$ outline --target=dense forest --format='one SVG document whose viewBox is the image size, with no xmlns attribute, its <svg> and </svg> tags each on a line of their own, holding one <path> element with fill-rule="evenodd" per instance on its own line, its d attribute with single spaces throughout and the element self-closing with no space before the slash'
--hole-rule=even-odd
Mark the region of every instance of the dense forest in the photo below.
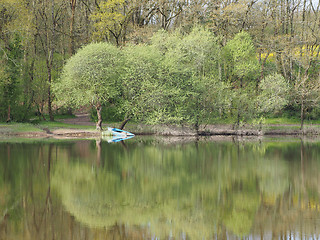
<svg viewBox="0 0 320 240">
<path fill-rule="evenodd" d="M 200 124 L 228 119 L 237 125 L 249 121 L 261 121 L 265 117 L 285 115 L 300 118 L 302 128 L 304 118 L 318 119 L 320 115 L 319 100 L 320 76 L 319 59 L 320 47 L 320 2 L 310 0 L 197 0 L 193 1 L 167 0 L 136 0 L 132 1 L 118 0 L 1 0 L 0 8 L 0 121 L 26 121 L 37 118 L 54 120 L 55 114 L 70 113 L 81 106 L 90 105 L 98 114 L 98 128 L 102 120 L 118 121 L 129 118 L 148 123 L 191 123 L 197 128 Z"/>
</svg>

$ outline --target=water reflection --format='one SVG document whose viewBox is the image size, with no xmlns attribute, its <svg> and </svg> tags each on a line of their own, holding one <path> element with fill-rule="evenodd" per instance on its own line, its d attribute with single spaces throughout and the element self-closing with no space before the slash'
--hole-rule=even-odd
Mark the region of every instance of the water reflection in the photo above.
<svg viewBox="0 0 320 240">
<path fill-rule="evenodd" d="M 127 136 L 119 135 L 115 135 L 111 136 L 102 136 L 102 140 L 105 141 L 107 141 L 109 143 L 113 143 L 122 142 L 126 140 L 130 139 L 134 137 L 134 135 Z"/>
<path fill-rule="evenodd" d="M 302 239 L 320 235 L 319 173 L 320 161 L 320 144 L 298 140 L 288 141 L 269 140 L 259 141 L 216 141 L 187 139 L 184 143 L 177 143 L 171 138 L 134 138 L 124 144 L 109 144 L 103 141 L 66 141 L 0 143 L 0 235 L 0 239 L 137 239 L 166 238 L 185 239 L 290 239 Z"/>
</svg>

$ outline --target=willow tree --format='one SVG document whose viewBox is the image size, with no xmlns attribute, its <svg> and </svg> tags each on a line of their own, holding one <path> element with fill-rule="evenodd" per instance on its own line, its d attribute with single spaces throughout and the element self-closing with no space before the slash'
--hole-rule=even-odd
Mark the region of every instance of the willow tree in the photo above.
<svg viewBox="0 0 320 240">
<path fill-rule="evenodd" d="M 73 56 L 69 59 L 64 67 L 60 81 L 54 84 L 54 90 L 59 101 L 64 104 L 68 104 L 73 108 L 89 104 L 96 109 L 98 120 L 96 124 L 97 130 L 102 130 L 102 115 L 101 117 L 102 106 L 106 103 L 110 102 L 119 94 L 118 81 L 118 74 L 117 67 L 119 66 L 120 52 L 116 47 L 107 43 L 93 43 L 81 49 Z"/>
</svg>

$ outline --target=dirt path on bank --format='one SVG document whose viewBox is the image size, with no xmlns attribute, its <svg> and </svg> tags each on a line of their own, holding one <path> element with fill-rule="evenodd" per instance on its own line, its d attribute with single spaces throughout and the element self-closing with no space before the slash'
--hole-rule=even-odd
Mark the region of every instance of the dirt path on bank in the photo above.
<svg viewBox="0 0 320 240">
<path fill-rule="evenodd" d="M 88 113 L 79 113 L 74 115 L 76 116 L 73 118 L 63 119 L 59 120 L 60 122 L 68 124 L 80 125 L 95 126 L 95 123 L 91 121 Z"/>
<path fill-rule="evenodd" d="M 24 130 L 20 131 L 11 126 L 5 127 L 0 128 L 0 136 L 14 136 L 32 138 L 45 138 L 49 137 L 58 138 L 95 138 L 101 136 L 101 132 L 93 129 L 88 129 L 81 126 L 95 126 L 95 123 L 90 120 L 89 114 L 85 113 L 80 113 L 75 115 L 76 116 L 72 118 L 62 119 L 56 120 L 56 121 L 67 124 L 74 125 L 75 127 L 66 128 L 64 127 L 59 128 L 55 127 L 49 128 L 51 127 L 46 127 L 38 126 L 39 130 L 37 131 L 26 131 Z"/>
<path fill-rule="evenodd" d="M 56 137 L 95 137 L 100 136 L 100 132 L 98 132 L 95 130 L 74 129 L 60 128 L 62 129 L 57 129 L 52 131 L 51 134 Z M 95 126 L 95 123 L 90 120 L 90 117 L 88 113 L 77 113 L 74 118 L 71 118 L 61 119 L 57 121 L 67 124 L 69 124 L 83 126 Z"/>
</svg>

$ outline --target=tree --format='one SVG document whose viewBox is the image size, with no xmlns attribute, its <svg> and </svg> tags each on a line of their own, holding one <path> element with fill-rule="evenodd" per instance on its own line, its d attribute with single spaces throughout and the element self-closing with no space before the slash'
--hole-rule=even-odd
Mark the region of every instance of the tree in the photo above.
<svg viewBox="0 0 320 240">
<path fill-rule="evenodd" d="M 230 71 L 230 80 L 238 82 L 240 87 L 241 87 L 245 84 L 244 80 L 248 81 L 256 79 L 258 75 L 259 69 L 259 63 L 256 57 L 256 51 L 254 46 L 250 35 L 246 32 L 242 31 L 236 35 L 233 39 L 229 41 L 225 47 L 227 58 Z"/>
<path fill-rule="evenodd" d="M 0 2 L 0 72 L 3 72 L 0 77 L 0 115 L 0 119 L 8 122 L 12 120 L 19 121 L 23 120 L 23 114 L 26 112 L 24 107 L 21 103 L 27 95 L 23 88 L 27 81 L 22 77 L 24 74 L 24 62 L 25 50 L 29 40 L 28 36 L 32 30 L 30 13 L 26 7 L 27 5 L 26 1 L 22 0 L 17 0 L 9 1 L 5 0 Z"/>
<path fill-rule="evenodd" d="M 75 41 L 74 30 L 75 14 L 76 10 L 77 0 L 70 0 L 71 15 L 70 18 L 70 38 L 69 49 L 69 53 L 70 55 L 74 54 L 75 48 Z"/>
<path fill-rule="evenodd" d="M 226 98 L 228 97 L 227 84 L 222 82 L 221 69 L 221 49 L 218 43 L 218 39 L 209 31 L 200 27 L 195 27 L 190 34 L 183 36 L 178 34 L 178 32 L 172 34 L 168 34 L 166 40 L 160 41 L 165 36 L 160 32 L 153 40 L 154 44 L 165 53 L 164 63 L 168 72 L 168 79 L 170 79 L 170 84 L 180 89 L 179 103 L 182 122 L 192 123 L 197 131 L 201 123 L 209 120 L 212 116 L 214 112 L 222 109 Z M 225 94 L 223 96 L 217 97 L 222 90 Z"/>
<path fill-rule="evenodd" d="M 318 23 L 320 19 L 320 15 L 319 11 L 320 7 L 320 2 L 316 3 L 304 1 L 303 0 L 302 11 L 297 17 L 295 34 L 290 47 L 290 58 L 292 63 L 290 74 L 293 86 L 292 96 L 295 104 L 300 105 L 300 129 L 303 130 L 305 115 L 308 110 L 319 106 L 320 97 L 319 93 L 320 91 L 319 68 L 320 46 L 319 41 L 320 35 L 318 29 Z"/>
<path fill-rule="evenodd" d="M 200 27 L 195 27 L 190 34 L 184 36 L 177 31 L 171 33 L 161 30 L 154 35 L 150 45 L 128 46 L 124 48 L 124 55 L 125 63 L 122 75 L 124 102 L 121 102 L 127 115 L 149 123 L 191 123 L 197 131 L 201 123 L 208 121 L 215 115 L 215 112 L 222 112 L 230 100 L 230 96 L 229 85 L 221 81 L 222 77 L 220 60 L 221 58 L 221 50 L 216 37 L 209 31 Z"/>
<path fill-rule="evenodd" d="M 164 99 L 163 98 L 165 93 L 162 88 L 159 72 L 160 68 L 160 64 L 162 57 L 158 51 L 151 47 L 145 45 L 135 46 L 131 45 L 126 47 L 124 50 L 124 55 L 125 63 L 122 71 L 121 78 L 123 88 L 122 89 L 123 102 L 121 102 L 122 106 L 120 106 L 125 113 L 125 117 L 132 117 L 137 120 L 151 123 L 159 121 L 161 117 L 159 116 L 160 110 L 164 103 Z"/>
<path fill-rule="evenodd" d="M 269 75 L 262 80 L 259 85 L 260 92 L 258 96 L 258 99 L 259 111 L 263 113 L 274 112 L 272 113 L 278 112 L 286 105 L 289 103 L 289 98 L 290 86 L 287 80 L 285 80 L 283 76 L 279 74 L 276 73 L 274 74 Z"/>
<path fill-rule="evenodd" d="M 18 106 L 19 92 L 21 73 L 21 67 L 22 51 L 21 40 L 19 35 L 12 37 L 14 38 L 9 40 L 8 51 L 4 51 L 1 55 L 4 56 L 4 60 L 0 61 L 3 65 L 2 64 L 3 71 L 6 73 L 1 77 L 2 83 L 2 95 L 0 101 L 3 101 L 3 103 L 7 108 L 7 115 L 6 122 L 10 122 L 12 120 L 11 111 L 11 107 Z"/>
<path fill-rule="evenodd" d="M 66 8 L 66 2 L 62 1 L 58 1 L 58 5 L 56 0 L 52 0 L 46 4 L 38 4 L 38 11 L 34 13 L 37 14 L 37 30 L 42 49 L 46 59 L 47 77 L 48 84 L 47 93 L 47 99 L 48 111 L 51 122 L 54 118 L 52 107 L 52 103 L 53 99 L 51 87 L 53 80 L 52 74 L 53 72 L 54 58 L 54 54 L 56 50 L 57 46 L 57 38 L 58 40 L 57 34 L 58 26 L 61 20 L 61 14 L 62 16 L 64 11 L 62 10 Z"/>
<path fill-rule="evenodd" d="M 252 40 L 250 36 L 247 32 L 242 31 L 236 35 L 233 39 L 228 42 L 224 49 L 225 53 L 225 62 L 226 60 L 225 74 L 228 80 L 233 84 L 234 88 L 234 92 L 236 93 L 235 100 L 237 112 L 237 124 L 239 127 L 240 119 L 244 113 L 251 113 L 254 106 L 250 100 L 253 95 L 253 86 L 252 81 L 257 79 L 259 72 L 259 63 L 256 57 L 256 52 Z"/>
<path fill-rule="evenodd" d="M 313 81 L 306 76 L 302 76 L 302 77 L 297 78 L 294 85 L 293 96 L 295 103 L 299 104 L 300 106 L 300 130 L 303 130 L 306 111 L 310 108 L 314 107 L 318 107 L 320 100 L 319 91 L 320 93 L 320 82 L 319 80 L 315 80 Z"/>
<path fill-rule="evenodd" d="M 208 11 L 211 16 L 211 21 L 209 21 L 209 25 L 215 34 L 221 36 L 223 39 L 223 45 L 225 45 L 227 41 L 233 38 L 236 33 L 244 30 L 248 30 L 247 24 L 248 18 L 253 10 L 254 5 L 259 1 L 255 0 L 246 0 L 234 1 L 222 0 L 220 1 L 212 2 L 206 5 L 209 7 Z"/>
<path fill-rule="evenodd" d="M 110 0 L 108 1 L 101 1 L 98 7 L 95 12 L 91 16 L 91 18 L 94 22 L 94 26 L 95 30 L 94 34 L 97 39 L 102 39 L 109 40 L 111 35 L 115 39 L 117 46 L 120 46 L 121 37 L 123 37 L 130 16 L 132 11 L 126 8 L 126 0 Z"/>
<path fill-rule="evenodd" d="M 96 109 L 98 118 L 96 125 L 97 130 L 102 130 L 102 122 L 101 111 L 104 103 L 111 102 L 119 93 L 118 69 L 120 65 L 120 51 L 115 47 L 107 43 L 92 43 L 81 49 L 73 56 L 69 59 L 64 67 L 60 81 L 54 84 L 54 90 L 61 104 L 65 104 L 68 102 L 74 108 L 88 104 L 90 104 Z"/>
<path fill-rule="evenodd" d="M 176 18 L 182 13 L 183 9 L 184 2 L 183 1 L 171 0 L 158 0 L 156 4 L 157 4 L 157 8 L 158 16 L 159 20 L 158 20 L 164 30 L 168 30 L 172 25 L 172 21 Z"/>
</svg>

